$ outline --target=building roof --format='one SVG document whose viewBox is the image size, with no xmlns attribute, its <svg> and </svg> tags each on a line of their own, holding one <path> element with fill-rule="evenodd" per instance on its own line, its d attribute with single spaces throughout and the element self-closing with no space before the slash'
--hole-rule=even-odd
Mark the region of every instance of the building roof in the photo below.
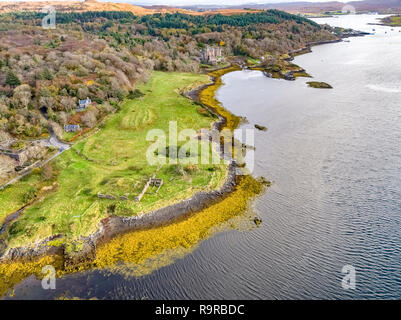
<svg viewBox="0 0 401 320">
<path fill-rule="evenodd" d="M 91 103 L 91 99 L 89 98 L 83 100 L 79 100 L 79 104 L 82 104 Z"/>
</svg>

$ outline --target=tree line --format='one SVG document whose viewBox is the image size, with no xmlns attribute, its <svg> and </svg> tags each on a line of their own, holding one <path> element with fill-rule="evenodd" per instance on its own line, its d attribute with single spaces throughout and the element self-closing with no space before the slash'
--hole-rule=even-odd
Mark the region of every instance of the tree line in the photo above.
<svg viewBox="0 0 401 320">
<path fill-rule="evenodd" d="M 273 9 L 263 11 L 256 13 L 250 13 L 230 15 L 215 14 L 213 15 L 191 15 L 180 13 L 167 13 L 163 14 L 159 13 L 151 15 L 136 16 L 131 12 L 110 11 L 66 12 L 57 13 L 57 23 L 63 24 L 74 23 L 83 23 L 93 21 L 100 18 L 111 20 L 117 20 L 122 23 L 133 22 L 138 23 L 142 23 L 149 27 L 156 28 L 167 28 L 184 29 L 197 28 L 205 26 L 214 28 L 225 25 L 236 27 L 241 27 L 256 24 L 262 24 L 267 23 L 274 24 L 278 24 L 284 21 L 294 21 L 298 23 L 306 23 L 318 28 L 321 27 L 316 23 L 303 17 L 278 10 Z M 16 12 L 2 15 L 16 19 L 29 20 L 42 20 L 47 14 L 38 12 Z"/>
</svg>

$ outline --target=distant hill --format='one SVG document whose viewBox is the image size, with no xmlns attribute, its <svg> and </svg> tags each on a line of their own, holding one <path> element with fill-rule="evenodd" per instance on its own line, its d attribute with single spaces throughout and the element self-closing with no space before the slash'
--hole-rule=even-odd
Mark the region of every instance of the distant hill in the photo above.
<svg viewBox="0 0 401 320">
<path fill-rule="evenodd" d="M 401 0 L 370 0 L 346 2 L 335 1 L 325 2 L 313 2 L 303 1 L 297 2 L 256 4 L 252 3 L 232 6 L 228 5 L 200 5 L 173 7 L 163 5 L 143 6 L 139 6 L 126 3 L 100 2 L 93 0 L 80 1 L 76 0 L 68 1 L 8 2 L 0 2 L 0 13 L 16 11 L 41 11 L 44 6 L 51 5 L 61 12 L 111 11 L 121 11 L 130 12 L 139 16 L 158 13 L 173 13 L 178 12 L 193 15 L 202 15 L 217 14 L 230 15 L 250 12 L 260 10 L 273 9 L 277 9 L 293 13 L 319 13 L 329 11 L 339 11 L 347 4 L 354 6 L 357 11 L 401 12 Z"/>
<path fill-rule="evenodd" d="M 120 11 L 131 12 L 134 14 L 139 16 L 158 13 L 173 13 L 177 12 L 194 15 L 200 15 L 215 14 L 219 13 L 227 15 L 249 12 L 249 10 L 245 10 L 241 8 L 237 8 L 226 10 L 219 10 L 211 12 L 203 12 L 188 10 L 184 8 L 179 8 L 161 5 L 157 6 L 138 6 L 126 3 L 101 2 L 94 0 L 78 1 L 74 0 L 72 1 L 66 0 L 68 1 L 52 1 L 14 2 L 10 1 L 4 2 L 0 2 L 0 13 L 24 11 L 41 11 L 43 7 L 51 5 L 58 11 L 63 12 L 109 11 Z"/>
<path fill-rule="evenodd" d="M 393 9 L 396 11 L 400 11 L 401 9 L 401 0 L 365 0 L 360 2 L 356 1 L 350 2 L 349 4 L 354 6 L 357 10 L 366 11 L 380 11 L 384 10 Z"/>
<path fill-rule="evenodd" d="M 186 13 L 187 10 L 180 8 L 174 8 L 165 6 L 161 6 L 156 8 L 146 8 L 125 3 L 101 2 L 94 0 L 88 0 L 84 1 L 55 1 L 21 2 L 0 2 L 0 12 L 25 11 L 41 11 L 43 7 L 50 5 L 56 8 L 56 10 L 64 12 L 69 12 L 73 11 L 77 12 L 94 11 L 126 11 L 131 12 L 136 15 L 143 15 L 156 13 L 173 12 L 179 12 Z"/>
<path fill-rule="evenodd" d="M 339 1 L 323 2 L 311 2 L 305 1 L 281 3 L 267 3 L 263 4 L 247 3 L 241 5 L 229 6 L 231 5 L 223 6 L 216 5 L 192 6 L 183 6 L 182 8 L 190 10 L 196 10 L 209 11 L 225 9 L 224 10 L 249 8 L 262 10 L 265 9 L 277 9 L 293 13 L 319 13 L 327 11 L 339 11 L 347 4 L 355 7 L 357 11 L 377 11 L 386 12 L 390 11 L 399 12 L 401 11 L 401 0 L 366 0 L 362 1 L 342 2 Z"/>
</svg>

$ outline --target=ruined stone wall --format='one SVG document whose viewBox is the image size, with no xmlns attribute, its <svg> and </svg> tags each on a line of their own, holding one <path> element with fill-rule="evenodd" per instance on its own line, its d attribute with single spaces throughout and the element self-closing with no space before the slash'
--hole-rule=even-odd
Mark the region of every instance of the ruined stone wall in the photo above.
<svg viewBox="0 0 401 320">
<path fill-rule="evenodd" d="M 18 151 L 14 151 L 7 149 L 0 149 L 0 154 L 3 155 L 7 156 L 17 161 L 19 166 L 20 165 L 21 165 L 28 161 L 32 159 L 35 159 L 43 157 L 45 155 L 46 149 L 45 145 L 41 142 L 34 142 L 26 148 L 22 150 Z"/>
<path fill-rule="evenodd" d="M 222 55 L 222 49 L 219 47 L 212 47 L 208 46 L 203 50 L 201 58 L 202 62 L 207 63 L 213 64 L 217 64 L 220 60 Z"/>
</svg>

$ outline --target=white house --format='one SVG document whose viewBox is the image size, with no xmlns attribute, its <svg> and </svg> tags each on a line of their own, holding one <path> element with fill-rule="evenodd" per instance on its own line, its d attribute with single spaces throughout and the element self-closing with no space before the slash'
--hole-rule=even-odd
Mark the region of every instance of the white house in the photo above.
<svg viewBox="0 0 401 320">
<path fill-rule="evenodd" d="M 90 98 L 88 97 L 87 99 L 83 100 L 79 100 L 79 105 L 78 103 L 77 111 L 81 111 L 86 110 L 86 109 L 92 102 Z"/>
<path fill-rule="evenodd" d="M 68 124 L 64 126 L 64 130 L 67 132 L 75 132 L 79 130 L 80 130 L 80 126 L 75 124 Z"/>
</svg>

